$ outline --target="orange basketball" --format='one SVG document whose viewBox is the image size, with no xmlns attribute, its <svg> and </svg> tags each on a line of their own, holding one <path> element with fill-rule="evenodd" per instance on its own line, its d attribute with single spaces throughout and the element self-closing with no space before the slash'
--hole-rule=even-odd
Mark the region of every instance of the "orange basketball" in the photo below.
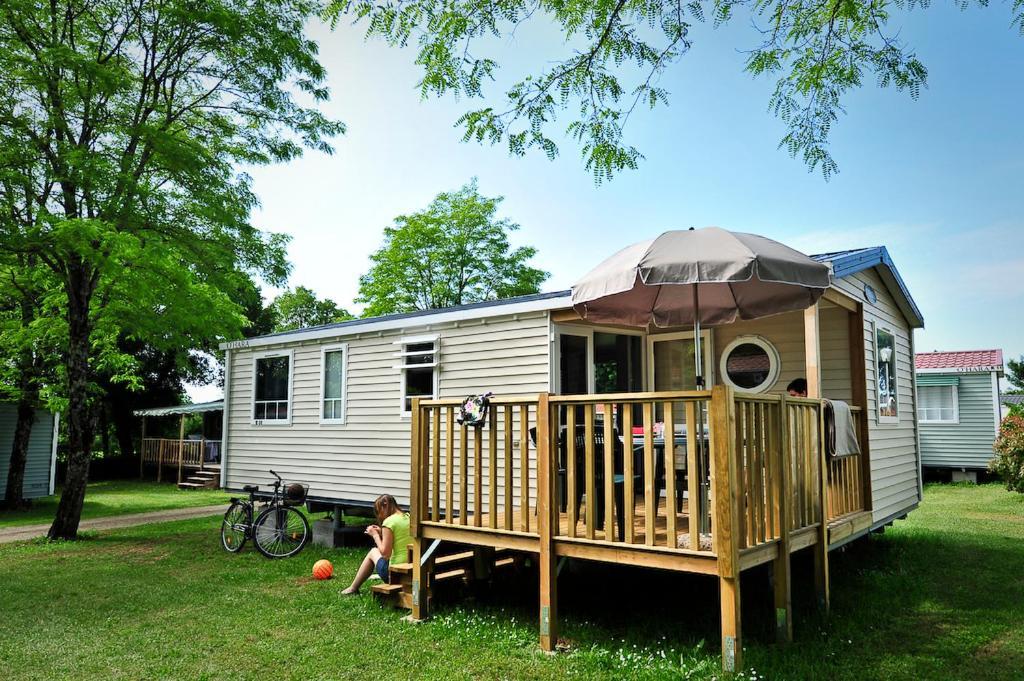
<svg viewBox="0 0 1024 681">
<path fill-rule="evenodd" d="M 312 576 L 318 580 L 323 580 L 330 579 L 333 574 L 333 565 L 329 560 L 321 559 L 314 564 L 312 571 Z"/>
</svg>

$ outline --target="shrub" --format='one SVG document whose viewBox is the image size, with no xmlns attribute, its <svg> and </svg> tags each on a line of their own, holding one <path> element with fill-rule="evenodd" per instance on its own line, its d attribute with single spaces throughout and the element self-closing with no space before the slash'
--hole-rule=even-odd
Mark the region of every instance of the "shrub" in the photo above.
<svg viewBox="0 0 1024 681">
<path fill-rule="evenodd" d="M 999 434 L 994 444 L 995 457 L 990 464 L 990 469 L 1002 477 L 1006 483 L 1009 490 L 1024 493 L 1024 415 L 1016 413 L 1009 415 L 1002 421 Z"/>
</svg>

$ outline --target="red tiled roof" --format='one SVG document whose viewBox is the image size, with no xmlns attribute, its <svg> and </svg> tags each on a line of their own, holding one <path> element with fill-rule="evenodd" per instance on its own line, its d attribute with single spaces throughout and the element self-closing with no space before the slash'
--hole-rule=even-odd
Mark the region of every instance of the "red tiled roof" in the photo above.
<svg viewBox="0 0 1024 681">
<path fill-rule="evenodd" d="M 1003 364 L 1002 350 L 998 349 L 986 350 L 936 352 L 916 353 L 915 358 L 915 369 L 965 369 L 997 366 L 1001 368 Z"/>
</svg>

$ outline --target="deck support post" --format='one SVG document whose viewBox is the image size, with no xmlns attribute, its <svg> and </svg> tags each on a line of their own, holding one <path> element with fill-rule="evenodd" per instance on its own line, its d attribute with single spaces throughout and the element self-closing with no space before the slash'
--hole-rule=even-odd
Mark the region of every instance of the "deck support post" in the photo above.
<svg viewBox="0 0 1024 681">
<path fill-rule="evenodd" d="M 742 669 L 741 619 L 740 574 L 733 577 L 719 577 L 719 584 L 721 611 L 722 662 L 723 671 L 732 673 Z"/>
<path fill-rule="evenodd" d="M 473 552 L 473 568 L 474 580 L 483 581 L 490 579 L 495 558 L 495 549 L 492 547 L 474 547 Z"/>
<path fill-rule="evenodd" d="M 537 480 L 537 525 L 539 537 L 539 580 L 540 584 L 539 615 L 540 644 L 542 649 L 549 652 L 555 650 L 558 638 L 557 627 L 557 562 L 554 550 L 552 519 L 553 488 L 550 440 L 550 407 L 547 393 L 540 393 L 538 400 L 536 420 Z"/>
<path fill-rule="evenodd" d="M 804 330 L 805 366 L 808 398 L 817 399 L 821 397 L 820 327 L 818 303 L 804 310 Z"/>
<path fill-rule="evenodd" d="M 180 415 L 180 421 L 178 445 L 178 468 L 177 483 L 180 484 L 182 480 L 184 442 L 185 420 L 185 414 Z"/>
<path fill-rule="evenodd" d="M 713 462 L 711 473 L 713 496 L 713 540 L 718 560 L 721 620 L 722 667 L 725 672 L 734 672 L 742 668 L 741 610 L 739 548 L 740 535 L 736 532 L 741 494 L 736 458 L 736 422 L 734 392 L 731 387 L 718 385 L 713 387 L 710 409 L 711 427 L 710 433 Z"/>
<path fill-rule="evenodd" d="M 167 441 L 165 438 L 160 438 L 159 441 L 158 457 L 157 476 L 157 482 L 162 482 L 162 472 L 165 446 Z"/>
<path fill-rule="evenodd" d="M 818 492 L 819 499 L 817 519 L 819 523 L 818 540 L 814 550 L 814 569 L 815 585 L 819 608 L 828 614 L 830 607 L 829 544 L 828 512 L 827 508 L 828 470 L 827 457 L 824 444 L 824 411 L 823 407 L 819 409 L 818 420 L 818 449 L 819 483 Z"/>
<path fill-rule="evenodd" d="M 430 618 L 429 588 L 434 562 L 433 555 L 424 560 L 424 556 L 430 541 L 423 538 L 413 538 L 413 554 L 412 558 L 413 566 L 412 605 L 410 619 L 414 621 L 422 621 Z"/>
<path fill-rule="evenodd" d="M 141 429 L 141 435 L 139 453 L 139 479 L 142 480 L 144 476 L 144 460 L 145 452 L 146 430 L 146 416 L 142 416 Z"/>
<path fill-rule="evenodd" d="M 423 556 L 428 541 L 420 536 L 420 525 L 423 508 L 422 500 L 423 494 L 423 471 L 421 463 L 424 456 L 423 447 L 424 438 L 421 429 L 420 398 L 413 398 L 411 409 L 411 444 L 409 512 L 410 516 L 410 531 L 413 547 L 412 561 L 413 565 L 412 606 L 410 618 L 414 621 L 426 620 L 429 616 L 429 582 L 432 565 L 432 560 L 424 561 Z"/>
<path fill-rule="evenodd" d="M 791 587 L 790 514 L 789 506 L 792 498 L 789 410 L 785 392 L 781 398 L 778 425 L 779 436 L 774 443 L 778 448 L 775 454 L 778 458 L 780 475 L 778 481 L 779 489 L 776 495 L 778 507 L 778 554 L 772 566 L 772 578 L 773 584 L 777 643 L 792 643 L 793 633 Z"/>
</svg>

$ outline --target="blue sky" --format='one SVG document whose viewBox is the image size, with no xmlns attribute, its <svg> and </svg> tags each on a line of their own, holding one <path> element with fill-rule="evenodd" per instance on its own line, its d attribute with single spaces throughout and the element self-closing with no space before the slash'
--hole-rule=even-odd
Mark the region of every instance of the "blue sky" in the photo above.
<svg viewBox="0 0 1024 681">
<path fill-rule="evenodd" d="M 670 106 L 634 114 L 626 136 L 645 156 L 639 168 L 598 187 L 583 167 L 577 148 L 567 140 L 553 163 L 538 154 L 511 159 L 503 148 L 464 143 L 454 121 L 474 101 L 420 100 L 413 52 L 362 40 L 362 28 L 310 26 L 328 73 L 332 99 L 323 110 L 349 125 L 331 157 L 313 154 L 283 166 L 249 169 L 262 204 L 254 219 L 261 228 L 291 234 L 292 285 L 304 285 L 352 310 L 358 278 L 394 216 L 425 207 L 437 192 L 458 188 L 475 175 L 484 194 L 505 196 L 502 213 L 522 226 L 512 240 L 539 248 L 536 264 L 552 272 L 546 290 L 564 288 L 617 248 L 668 229 L 711 225 L 763 234 L 809 253 L 876 245 L 887 246 L 927 321 L 916 342 L 918 350 L 1002 347 L 1009 357 L 1024 355 L 1024 39 L 1011 26 L 1006 4 L 963 12 L 947 5 L 897 16 L 892 23 L 929 69 L 929 86 L 915 102 L 907 94 L 875 88 L 873 80 L 845 100 L 847 111 L 833 132 L 832 152 L 841 170 L 829 183 L 775 147 L 785 130 L 766 109 L 773 82 L 744 74 L 742 50 L 759 39 L 745 18 L 723 29 L 695 26 L 692 49 L 662 77 L 660 84 L 670 92 Z M 566 49 L 546 26 L 538 25 L 493 49 L 509 73 L 561 56 Z M 501 88 L 489 93 L 500 104 Z"/>
</svg>

